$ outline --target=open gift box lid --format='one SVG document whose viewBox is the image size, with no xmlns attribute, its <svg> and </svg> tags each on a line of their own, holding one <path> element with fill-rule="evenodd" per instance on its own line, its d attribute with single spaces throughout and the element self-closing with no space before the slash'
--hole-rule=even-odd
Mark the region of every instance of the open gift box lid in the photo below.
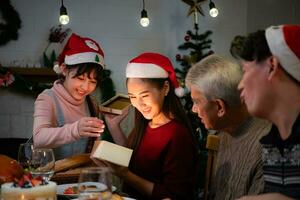
<svg viewBox="0 0 300 200">
<path fill-rule="evenodd" d="M 128 96 L 123 94 L 118 94 L 116 95 L 107 101 L 103 103 L 99 106 L 100 111 L 106 112 L 114 114 L 122 114 L 125 108 L 126 109 L 131 103 Z"/>
</svg>

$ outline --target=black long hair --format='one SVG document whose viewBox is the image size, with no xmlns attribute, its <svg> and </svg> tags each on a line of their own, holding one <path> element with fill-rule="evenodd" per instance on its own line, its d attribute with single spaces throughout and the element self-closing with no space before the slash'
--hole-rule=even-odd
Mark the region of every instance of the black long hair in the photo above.
<svg viewBox="0 0 300 200">
<path fill-rule="evenodd" d="M 162 108 L 162 111 L 168 118 L 173 119 L 182 123 L 188 130 L 191 135 L 195 144 L 196 148 L 198 148 L 198 146 L 196 140 L 196 136 L 195 136 L 191 125 L 187 116 L 179 99 L 176 95 L 174 91 L 174 88 L 171 83 L 169 79 L 159 78 L 141 78 L 142 81 L 145 82 L 149 83 L 154 87 L 160 90 L 164 87 L 165 81 L 169 81 L 170 89 L 167 95 L 164 100 Z M 143 116 L 136 108 L 135 110 L 135 121 L 134 123 L 135 125 L 132 131 L 129 136 L 128 141 L 128 147 L 133 149 L 136 150 L 140 144 L 142 138 L 145 132 L 145 130 L 150 120 L 145 119 Z"/>
</svg>

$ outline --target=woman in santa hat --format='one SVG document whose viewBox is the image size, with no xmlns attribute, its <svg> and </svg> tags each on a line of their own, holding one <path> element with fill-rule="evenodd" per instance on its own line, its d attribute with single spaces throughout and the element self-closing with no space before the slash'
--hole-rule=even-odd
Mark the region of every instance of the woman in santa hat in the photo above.
<svg viewBox="0 0 300 200">
<path fill-rule="evenodd" d="M 135 122 L 133 130 L 127 139 L 122 133 L 119 125 L 119 121 L 112 118 L 106 121 L 111 133 L 114 138 L 119 138 L 117 143 L 126 145 L 134 150 L 131 160 L 129 168 L 120 167 L 109 163 L 115 173 L 124 180 L 124 192 L 128 193 L 131 197 L 146 200 L 144 199 L 160 200 L 164 198 L 170 198 L 173 200 L 193 199 L 197 165 L 198 161 L 197 156 L 197 145 L 190 124 L 179 99 L 175 94 L 180 94 L 181 88 L 179 87 L 174 69 L 169 59 L 162 55 L 155 53 L 143 53 L 130 61 L 126 67 L 127 86 L 128 94 L 131 102 L 135 109 Z M 111 117 L 106 115 L 106 118 Z"/>
<path fill-rule="evenodd" d="M 55 154 L 56 160 L 76 154 L 86 152 L 89 139 L 99 137 L 104 128 L 103 121 L 98 119 L 98 112 L 96 104 L 92 100 L 89 95 L 96 89 L 97 84 L 99 84 L 101 75 L 104 67 L 104 55 L 102 50 L 98 44 L 93 40 L 89 38 L 84 38 L 72 33 L 59 57 L 58 62 L 54 69 L 59 75 L 59 80 L 55 81 L 52 88 L 44 91 L 38 96 L 35 102 L 34 116 L 33 139 L 35 147 L 51 148 L 55 148 Z"/>
</svg>

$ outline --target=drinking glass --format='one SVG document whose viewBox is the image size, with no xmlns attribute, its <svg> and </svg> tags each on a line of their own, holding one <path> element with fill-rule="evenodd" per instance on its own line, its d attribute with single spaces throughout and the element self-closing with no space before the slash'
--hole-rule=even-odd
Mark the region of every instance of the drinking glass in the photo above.
<svg viewBox="0 0 300 200">
<path fill-rule="evenodd" d="M 32 152 L 31 167 L 30 172 L 32 173 L 33 177 L 41 176 L 45 181 L 49 181 L 51 177 L 52 177 L 54 173 L 55 161 L 54 153 L 52 149 L 34 149 Z"/>
<path fill-rule="evenodd" d="M 79 176 L 78 187 L 79 196 L 79 200 L 110 200 L 112 195 L 112 174 L 109 168 L 107 167 L 92 167 L 88 168 L 83 168 Z"/>
<path fill-rule="evenodd" d="M 23 167 L 24 170 L 30 170 L 32 156 L 32 152 L 34 148 L 32 143 L 21 143 L 18 150 L 18 160 L 19 164 Z"/>
</svg>

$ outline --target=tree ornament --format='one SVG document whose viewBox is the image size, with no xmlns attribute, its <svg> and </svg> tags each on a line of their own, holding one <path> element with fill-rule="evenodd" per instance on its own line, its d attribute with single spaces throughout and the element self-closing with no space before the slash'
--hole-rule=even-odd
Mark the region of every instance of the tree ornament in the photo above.
<svg viewBox="0 0 300 200">
<path fill-rule="evenodd" d="M 180 54 L 176 54 L 176 61 L 182 60 L 181 59 L 181 55 Z"/>
<path fill-rule="evenodd" d="M 4 21 L 4 23 L 0 23 L 0 46 L 3 45 L 7 44 L 10 40 L 17 40 L 18 38 L 18 29 L 22 28 L 21 27 L 21 21 L 19 15 L 12 5 L 11 5 L 9 0 L 1 0 L 0 3 L 0 16 L 2 13 L 2 17 Z"/>
<path fill-rule="evenodd" d="M 187 34 L 184 38 L 184 39 L 187 43 L 190 39 L 190 36 L 188 35 Z"/>
<path fill-rule="evenodd" d="M 194 13 L 197 12 L 199 12 L 203 17 L 204 15 L 204 13 L 202 9 L 200 4 L 204 2 L 205 1 L 207 0 L 182 0 L 182 1 L 190 6 L 190 8 L 188 12 L 187 16 L 189 16 Z"/>
</svg>

